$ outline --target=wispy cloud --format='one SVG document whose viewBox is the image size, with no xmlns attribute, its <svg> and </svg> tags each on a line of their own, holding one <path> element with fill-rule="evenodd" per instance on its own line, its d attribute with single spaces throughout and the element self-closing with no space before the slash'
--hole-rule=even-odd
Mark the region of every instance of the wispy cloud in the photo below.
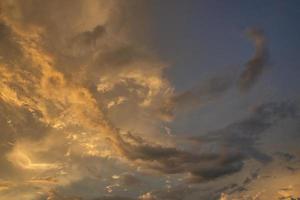
<svg viewBox="0 0 300 200">
<path fill-rule="evenodd" d="M 246 91 L 250 89 L 255 83 L 265 69 L 268 63 L 268 50 L 266 38 L 264 33 L 262 29 L 256 28 L 250 28 L 247 30 L 247 34 L 254 43 L 255 48 L 255 52 L 253 57 L 246 63 L 244 71 L 242 73 L 239 78 L 239 87 L 241 91 Z"/>
</svg>

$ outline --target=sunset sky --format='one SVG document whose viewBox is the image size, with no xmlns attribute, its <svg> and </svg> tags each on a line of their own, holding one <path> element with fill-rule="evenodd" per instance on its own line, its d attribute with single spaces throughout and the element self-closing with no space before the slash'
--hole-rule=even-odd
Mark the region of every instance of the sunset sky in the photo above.
<svg viewBox="0 0 300 200">
<path fill-rule="evenodd" d="M 300 1 L 286 0 L 229 0 L 225 1 L 209 0 L 0 0 L 0 200 L 283 200 L 300 198 L 300 11 Z"/>
</svg>

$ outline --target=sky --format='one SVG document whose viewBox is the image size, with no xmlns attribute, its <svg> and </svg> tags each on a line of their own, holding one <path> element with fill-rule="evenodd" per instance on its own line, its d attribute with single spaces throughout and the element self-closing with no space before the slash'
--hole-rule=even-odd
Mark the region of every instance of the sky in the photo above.
<svg viewBox="0 0 300 200">
<path fill-rule="evenodd" d="M 244 200 L 295 199 L 300 198 L 300 95 L 300 56 L 300 28 L 298 21 L 300 17 L 300 2 L 289 0 L 213 1 L 195 0 L 88 0 L 1 0 L 0 5 L 0 200 L 226 200 Z"/>
</svg>

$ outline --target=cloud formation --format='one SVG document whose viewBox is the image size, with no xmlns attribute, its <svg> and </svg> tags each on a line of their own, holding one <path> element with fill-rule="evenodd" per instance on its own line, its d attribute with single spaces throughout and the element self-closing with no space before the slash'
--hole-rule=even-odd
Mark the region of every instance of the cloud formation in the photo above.
<svg viewBox="0 0 300 200">
<path fill-rule="evenodd" d="M 265 35 L 264 34 L 263 30 L 262 30 L 258 28 L 251 28 L 247 30 L 247 34 L 254 43 L 255 48 L 255 52 L 253 57 L 246 63 L 244 71 L 242 73 L 239 78 L 238 85 L 241 91 L 248 91 L 254 84 L 257 80 L 260 75 L 262 74 L 268 63 L 268 49 Z"/>
<path fill-rule="evenodd" d="M 13 182 L 14 187 L 9 187 L 3 198 L 8 199 L 14 199 L 18 196 L 8 191 L 27 182 L 29 188 L 37 188 L 43 189 L 66 185 L 86 177 L 85 171 L 81 171 L 83 163 L 82 158 L 94 156 L 98 158 L 119 156 L 123 160 L 120 146 L 124 143 L 121 138 L 119 128 L 129 128 L 137 123 L 116 123 L 125 120 L 114 119 L 112 104 L 117 107 L 124 103 L 142 119 L 142 115 L 153 112 L 165 96 L 168 96 L 172 89 L 162 75 L 165 64 L 137 43 L 133 43 L 127 33 L 130 23 L 124 25 L 118 15 L 122 12 L 129 12 L 123 10 L 123 3 L 116 1 L 68 1 L 64 2 L 56 1 L 39 2 L 34 0 L 26 3 L 17 0 L 13 1 L 1 1 L 0 37 L 1 43 L 0 75 L 1 140 L 1 178 Z M 118 116 L 124 115 L 128 110 L 121 108 L 117 110 Z M 49 186 L 51 181 L 45 181 L 37 187 L 41 180 L 54 180 L 53 185 Z M 31 199 L 38 194 L 31 192 L 27 199 Z M 126 182 L 134 181 L 127 176 Z M 32 178 L 37 176 L 38 180 L 33 181 Z M 145 116 L 144 120 L 150 118 Z M 51 177 L 46 179 L 42 177 Z"/>
<path fill-rule="evenodd" d="M 276 103 L 264 104 L 256 108 L 248 118 L 207 134 L 202 137 L 191 138 L 190 142 L 197 143 L 199 151 L 194 151 L 183 145 L 178 145 L 171 137 L 160 134 L 165 122 L 173 119 L 176 114 L 210 102 L 224 95 L 232 86 L 233 78 L 221 76 L 213 78 L 195 88 L 176 94 L 163 72 L 168 65 L 143 45 L 136 40 L 139 27 L 135 27 L 136 20 L 142 20 L 138 17 L 133 17 L 132 13 L 142 14 L 144 7 L 137 1 L 124 2 L 118 0 L 108 1 L 104 0 L 46 1 L 30 0 L 25 2 L 21 0 L 5 0 L 0 2 L 0 168 L 0 200 L 12 200 L 16 199 L 29 200 L 82 200 L 132 200 L 133 196 L 142 200 L 159 199 L 182 199 L 190 191 L 187 187 L 175 188 L 183 194 L 159 192 L 155 194 L 148 191 L 136 189 L 155 185 L 151 176 L 167 177 L 172 176 L 179 176 L 177 182 L 186 184 L 206 182 L 238 172 L 243 168 L 245 160 L 252 158 L 266 163 L 272 159 L 257 149 L 256 144 L 261 134 L 282 119 L 296 116 L 294 104 Z M 265 42 L 262 33 L 254 29 L 251 33 L 256 45 L 256 55 L 247 65 L 246 71 L 241 75 L 241 83 L 243 90 L 251 87 L 265 65 Z M 146 184 L 137 176 L 137 172 L 151 179 Z M 79 189 L 90 186 L 85 192 Z M 125 193 L 131 188 L 137 191 Z"/>
<path fill-rule="evenodd" d="M 213 77 L 190 89 L 174 95 L 170 98 L 166 100 L 160 110 L 160 115 L 163 119 L 167 121 L 171 121 L 178 114 L 209 103 L 220 98 L 226 94 L 229 90 L 235 86 L 234 81 L 237 77 L 237 86 L 241 92 L 247 92 L 251 89 L 263 72 L 267 66 L 268 62 L 268 54 L 269 54 L 265 35 L 262 29 L 257 28 L 253 28 L 248 28 L 246 33 L 253 42 L 254 43 L 255 51 L 254 55 L 245 65 L 245 69 L 238 76 L 233 73 L 226 73 L 226 75 L 218 76 Z"/>
<path fill-rule="evenodd" d="M 259 151 L 256 147 L 256 142 L 260 139 L 260 135 L 266 130 L 274 125 L 280 120 L 291 117 L 293 118 L 297 117 L 297 107 L 292 103 L 285 102 L 279 103 L 270 102 L 256 107 L 250 117 L 235 123 L 231 124 L 224 128 L 208 134 L 201 138 L 192 138 L 191 140 L 196 141 L 204 146 L 214 146 L 213 150 L 203 151 L 200 153 L 192 153 L 176 148 L 150 144 L 140 138 L 136 138 L 129 134 L 129 138 L 133 140 L 133 144 L 124 143 L 121 147 L 124 155 L 129 159 L 137 162 L 142 166 L 163 172 L 167 174 L 182 173 L 189 173 L 189 181 L 196 182 L 206 181 L 237 172 L 241 170 L 245 159 L 249 158 L 253 158 L 264 163 L 270 161 L 271 157 Z"/>
<path fill-rule="evenodd" d="M 173 119 L 177 115 L 183 112 L 189 111 L 196 107 L 207 104 L 223 96 L 232 86 L 233 81 L 232 77 L 228 75 L 229 76 L 217 76 L 209 79 L 196 86 L 191 89 L 182 92 L 178 94 L 174 94 L 171 98 L 167 99 L 166 100 L 163 105 L 160 109 L 160 115 L 163 120 L 169 121 Z"/>
</svg>

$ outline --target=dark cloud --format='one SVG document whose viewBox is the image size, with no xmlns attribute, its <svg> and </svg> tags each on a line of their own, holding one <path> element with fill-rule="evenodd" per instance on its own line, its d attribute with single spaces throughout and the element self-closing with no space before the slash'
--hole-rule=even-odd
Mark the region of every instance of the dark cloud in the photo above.
<svg viewBox="0 0 300 200">
<path fill-rule="evenodd" d="M 248 190 L 247 188 L 249 184 L 256 180 L 258 177 L 260 170 L 261 169 L 256 169 L 256 170 L 250 173 L 250 175 L 245 178 L 244 181 L 243 181 L 239 184 L 232 184 L 230 188 L 226 188 L 226 193 L 230 195 L 232 194 L 244 192 Z"/>
<path fill-rule="evenodd" d="M 231 79 L 228 77 L 215 77 L 210 79 L 206 82 L 197 87 L 195 87 L 189 90 L 177 95 L 173 97 L 173 101 L 177 104 L 178 108 L 185 106 L 189 106 L 193 107 L 195 105 L 208 102 L 218 97 L 228 90 L 228 89 L 231 85 Z"/>
<path fill-rule="evenodd" d="M 186 185 L 181 185 L 181 184 L 166 190 L 162 189 L 160 190 L 156 190 L 146 193 L 145 194 L 140 196 L 141 197 L 137 200 L 183 200 L 187 199 L 192 200 L 220 200 L 220 197 L 224 192 L 229 190 L 233 188 L 235 189 L 238 188 L 238 185 L 229 185 L 221 187 L 214 185 L 213 188 L 201 187 L 201 185 L 198 185 L 198 187 L 190 187 Z"/>
<path fill-rule="evenodd" d="M 297 108 L 295 104 L 287 102 L 277 103 L 271 102 L 258 106 L 254 108 L 252 116 L 239 122 L 231 124 L 224 128 L 210 133 L 201 140 L 208 142 L 215 142 L 227 146 L 227 147 L 237 151 L 248 157 L 251 157 L 262 162 L 267 162 L 271 160 L 271 157 L 258 150 L 255 146 L 257 142 L 260 138 L 260 135 L 266 130 L 277 123 L 279 120 L 290 117 L 292 118 L 296 118 Z"/>
<path fill-rule="evenodd" d="M 184 186 L 180 185 L 173 188 L 171 188 L 167 191 L 163 190 L 159 190 L 146 193 L 139 198 L 138 200 L 183 200 L 187 195 L 192 193 L 193 191 L 194 193 L 194 189 L 188 188 Z"/>
<path fill-rule="evenodd" d="M 94 65 L 99 66 L 99 65 L 105 68 L 109 68 L 109 67 L 113 66 L 120 69 L 126 65 L 135 63 L 135 62 L 144 60 L 145 59 L 150 59 L 148 58 L 147 58 L 147 54 L 137 47 L 132 45 L 122 45 L 117 48 L 111 49 L 106 51 L 101 54 L 99 54 L 95 61 Z"/>
<path fill-rule="evenodd" d="M 206 104 L 221 97 L 225 93 L 233 86 L 232 83 L 235 78 L 233 74 L 225 76 L 218 76 L 214 77 L 203 83 L 179 94 L 175 94 L 172 98 L 167 100 L 160 110 L 162 118 L 168 120 L 173 118 L 175 114 L 184 111 L 186 111 L 201 105 Z M 238 86 L 241 91 L 248 91 L 254 84 L 262 73 L 266 66 L 268 61 L 268 50 L 264 33 L 261 29 L 255 28 L 250 28 L 247 30 L 247 34 L 254 43 L 255 47 L 255 53 L 253 57 L 246 63 L 246 68 L 241 74 L 238 81 Z"/>
<path fill-rule="evenodd" d="M 200 154 L 196 153 L 192 153 L 185 151 L 172 147 L 166 147 L 158 145 L 153 145 L 149 144 L 144 141 L 142 144 L 123 144 L 121 149 L 126 157 L 131 160 L 138 162 L 143 167 L 159 171 L 163 173 L 169 174 L 182 173 L 190 173 L 189 181 L 195 182 L 199 182 L 212 179 L 228 174 L 239 171 L 243 164 L 240 162 L 241 158 L 239 153 L 231 152 L 221 153 L 219 154 L 211 152 L 204 153 Z"/>
<path fill-rule="evenodd" d="M 160 111 L 163 118 L 168 119 L 173 118 L 176 112 L 179 113 L 196 107 L 200 105 L 206 104 L 220 97 L 232 87 L 232 83 L 235 78 L 231 75 L 232 76 L 220 76 L 214 77 L 203 83 L 191 89 L 175 95 L 164 104 Z M 246 67 L 240 76 L 238 82 L 238 86 L 241 91 L 248 91 L 254 84 L 258 78 L 262 73 L 267 64 L 268 58 L 268 53 L 265 36 L 262 30 L 257 28 L 250 28 L 247 30 L 247 34 L 254 43 L 255 47 L 255 53 L 253 57 L 246 63 Z"/>
<path fill-rule="evenodd" d="M 251 40 L 253 40 L 255 47 L 255 53 L 253 57 L 246 63 L 245 69 L 242 73 L 239 78 L 238 84 L 241 91 L 248 91 L 255 83 L 259 77 L 263 72 L 267 64 L 268 60 L 268 50 L 264 33 L 261 29 L 257 28 L 252 28 L 248 29 L 247 33 Z"/>
<path fill-rule="evenodd" d="M 252 114 L 247 118 L 238 122 L 229 125 L 222 129 L 209 133 L 205 136 L 200 138 L 194 138 L 191 140 L 201 142 L 202 145 L 212 145 L 218 148 L 204 153 L 192 153 L 176 148 L 150 144 L 138 137 L 132 145 L 125 142 L 121 145 L 121 149 L 126 157 L 131 160 L 140 161 L 144 166 L 167 174 L 180 173 L 190 173 L 189 181 L 195 182 L 199 182 L 213 179 L 240 171 L 243 167 L 243 163 L 246 158 L 253 158 L 264 163 L 272 160 L 272 157 L 260 151 L 256 148 L 256 144 L 263 132 L 275 124 L 280 120 L 290 117 L 297 117 L 297 108 L 295 104 L 287 102 L 277 103 L 271 102 L 255 107 Z M 130 135 L 132 141 L 135 137 Z"/>
<path fill-rule="evenodd" d="M 135 27 L 134 31 L 128 30 L 132 18 L 143 23 L 134 11 L 145 12 L 138 6 L 131 10 L 131 3 L 122 3 L 128 15 L 125 19 L 119 16 L 123 9 L 119 5 L 118 1 L 85 1 L 81 0 L 65 1 L 56 0 L 43 2 L 36 0 L 25 2 L 21 0 L 1 1 L 0 43 L 0 178 L 8 181 L 0 183 L 0 187 L 9 188 L 1 193 L 8 200 L 29 195 L 34 199 L 52 187 L 64 191 L 73 191 L 83 197 L 69 196 L 53 192 L 47 196 L 43 196 L 43 200 L 82 200 L 88 196 L 95 198 L 96 194 L 87 194 L 97 185 L 97 192 L 102 195 L 103 185 L 116 170 L 113 166 L 128 164 L 142 169 L 153 170 L 162 174 L 180 174 L 186 176 L 187 181 L 196 183 L 211 180 L 241 171 L 246 158 L 254 158 L 263 162 L 271 161 L 270 157 L 256 149 L 255 145 L 261 133 L 281 119 L 291 116 L 294 108 L 278 104 L 264 105 L 255 109 L 251 117 L 211 133 L 201 138 L 192 139 L 203 144 L 204 148 L 198 151 L 193 151 L 177 146 L 167 146 L 164 142 L 157 144 L 141 137 L 129 134 L 125 135 L 117 127 L 123 128 L 120 124 L 129 118 L 134 122 L 123 129 L 128 131 L 138 126 L 142 115 L 150 126 L 141 125 L 141 129 L 151 131 L 162 124 L 160 122 L 148 123 L 158 116 L 152 113 L 159 110 L 161 115 L 167 118 L 172 118 L 176 112 L 183 112 L 208 103 L 221 97 L 231 88 L 233 79 L 227 76 L 215 77 L 200 85 L 178 94 L 173 95 L 173 89 L 163 75 L 164 63 L 139 44 L 131 41 L 135 34 L 129 35 L 142 26 Z M 248 63 L 241 82 L 242 88 L 250 88 L 263 69 L 257 65 L 265 65 L 263 46 L 265 38 L 255 31 L 250 33 L 256 44 L 256 56 Z M 121 175 L 115 190 L 108 196 L 99 197 L 92 200 L 133 200 L 129 197 L 114 196 L 122 186 L 142 187 L 140 178 L 133 173 L 123 173 L 129 169 L 116 173 Z M 152 199 L 175 200 L 182 200 L 192 190 L 176 188 L 172 192 L 155 194 Z M 124 117 L 120 120 L 113 120 L 109 105 L 117 105 L 118 96 L 131 102 L 126 105 L 129 109 L 120 110 L 116 115 Z M 112 164 L 108 167 L 103 165 L 104 159 L 119 160 L 118 164 Z M 210 197 L 205 199 L 218 199 L 221 190 Z M 93 180 L 85 182 L 86 176 Z M 137 190 L 129 195 L 137 195 Z M 212 147 L 209 151 L 205 146 Z"/>
<path fill-rule="evenodd" d="M 126 173 L 122 175 L 120 179 L 121 179 L 122 186 L 123 184 L 125 187 L 136 186 L 141 184 L 142 182 L 138 177 L 133 174 L 127 173 Z"/>
<path fill-rule="evenodd" d="M 84 59 L 81 61 L 85 61 L 92 56 L 98 48 L 101 48 L 101 39 L 103 39 L 106 34 L 106 30 L 105 26 L 101 25 L 97 25 L 97 26 L 92 29 L 93 30 L 84 31 L 79 33 L 67 40 L 66 48 L 64 52 L 68 57 L 69 55 L 69 59 L 75 59 L 78 65 L 78 58 Z M 65 55 L 64 59 L 68 58 Z"/>
<path fill-rule="evenodd" d="M 91 200 L 136 200 L 136 199 L 128 197 L 116 196 L 108 196 L 104 197 L 101 197 L 93 199 Z"/>
<path fill-rule="evenodd" d="M 296 156 L 292 154 L 285 152 L 276 152 L 275 155 L 287 162 L 288 162 L 292 161 L 296 159 Z"/>
<path fill-rule="evenodd" d="M 173 118 L 176 113 L 187 111 L 199 106 L 204 105 L 208 103 L 221 97 L 224 93 L 228 91 L 232 85 L 232 80 L 233 80 L 231 76 L 216 76 L 205 81 L 197 86 L 183 92 L 175 95 L 170 99 L 167 100 L 163 106 L 160 111 L 161 115 L 164 119 L 168 119 Z"/>
<path fill-rule="evenodd" d="M 87 31 L 80 34 L 73 39 L 78 40 L 81 42 L 82 42 L 87 45 L 93 45 L 95 46 L 98 39 L 102 37 L 106 32 L 106 30 L 104 26 L 98 25 L 91 31 Z"/>
<path fill-rule="evenodd" d="M 136 199 L 129 197 L 113 195 L 97 197 L 95 198 L 87 198 L 71 195 L 64 195 L 56 191 L 51 190 L 48 194 L 43 196 L 38 199 L 41 200 L 136 200 Z"/>
</svg>

